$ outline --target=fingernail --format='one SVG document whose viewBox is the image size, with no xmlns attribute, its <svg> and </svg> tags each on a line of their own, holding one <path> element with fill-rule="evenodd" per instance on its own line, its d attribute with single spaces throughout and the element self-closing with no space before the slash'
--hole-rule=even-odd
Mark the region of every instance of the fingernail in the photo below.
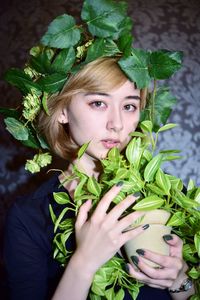
<svg viewBox="0 0 200 300">
<path fill-rule="evenodd" d="M 129 265 L 127 264 L 126 263 L 125 268 L 126 272 L 129 273 Z"/>
<path fill-rule="evenodd" d="M 140 256 L 144 256 L 145 252 L 143 249 L 138 249 L 136 250 L 137 254 L 139 254 Z"/>
<path fill-rule="evenodd" d="M 173 239 L 172 235 L 164 235 L 163 238 L 166 242 L 167 241 L 173 240 Z"/>
<path fill-rule="evenodd" d="M 139 262 L 139 258 L 136 256 L 131 256 L 131 259 L 133 263 L 137 266 Z"/>
<path fill-rule="evenodd" d="M 139 192 L 137 192 L 133 194 L 134 197 L 139 198 L 141 195 L 141 193 Z"/>
<path fill-rule="evenodd" d="M 118 187 L 122 186 L 123 185 L 123 181 L 119 181 L 116 185 Z"/>
<path fill-rule="evenodd" d="M 147 230 L 145 229 L 149 228 L 149 224 L 146 224 L 142 226 L 143 230 Z"/>
</svg>

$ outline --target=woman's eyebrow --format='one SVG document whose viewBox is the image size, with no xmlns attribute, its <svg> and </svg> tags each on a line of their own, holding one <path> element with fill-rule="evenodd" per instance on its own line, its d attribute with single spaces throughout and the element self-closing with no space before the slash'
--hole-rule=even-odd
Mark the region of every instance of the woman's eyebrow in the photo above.
<svg viewBox="0 0 200 300">
<path fill-rule="evenodd" d="M 89 93 L 85 93 L 84 96 L 97 95 L 110 97 L 110 94 L 101 92 L 87 92 Z M 131 99 L 140 100 L 142 99 L 138 96 L 134 95 L 128 95 L 130 96 L 126 96 L 125 99 Z"/>
</svg>

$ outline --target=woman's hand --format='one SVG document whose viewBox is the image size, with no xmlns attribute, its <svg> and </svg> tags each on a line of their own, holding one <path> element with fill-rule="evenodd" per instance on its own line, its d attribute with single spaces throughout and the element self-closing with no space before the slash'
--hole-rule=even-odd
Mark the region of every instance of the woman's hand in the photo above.
<svg viewBox="0 0 200 300">
<path fill-rule="evenodd" d="M 114 256 L 117 251 L 129 240 L 141 233 L 145 229 L 141 226 L 132 230 L 126 231 L 127 227 L 131 225 L 134 221 L 143 214 L 140 212 L 134 212 L 124 217 L 121 217 L 124 211 L 135 202 L 136 198 L 132 195 L 127 197 L 112 209 L 111 211 L 107 212 L 111 203 L 120 191 L 121 187 L 120 185 L 116 185 L 103 197 L 97 206 L 91 217 L 88 220 L 88 214 L 92 206 L 91 200 L 89 200 L 81 206 L 75 226 L 77 246 L 77 249 L 74 255 L 85 262 L 85 271 L 89 271 L 90 274 L 94 274 L 101 266 Z"/>
<path fill-rule="evenodd" d="M 182 240 L 178 236 L 174 235 L 168 235 L 164 236 L 164 240 L 169 244 L 170 248 L 170 255 L 168 256 L 160 255 L 156 253 L 143 249 L 138 249 L 139 256 L 135 258 L 135 265 L 137 265 L 138 270 L 129 264 L 129 270 L 131 275 L 138 280 L 152 287 L 163 289 L 167 288 L 174 289 L 178 288 L 186 277 L 187 277 L 185 273 L 187 269 L 187 267 L 182 258 Z M 144 262 L 143 257 L 147 259 L 160 265 L 160 268 L 155 269 L 155 268 L 149 266 Z"/>
</svg>

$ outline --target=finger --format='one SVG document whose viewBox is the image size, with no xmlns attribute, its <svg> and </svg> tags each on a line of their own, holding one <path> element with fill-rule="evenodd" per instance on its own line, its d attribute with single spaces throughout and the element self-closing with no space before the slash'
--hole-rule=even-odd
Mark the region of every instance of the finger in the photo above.
<svg viewBox="0 0 200 300">
<path fill-rule="evenodd" d="M 122 187 L 123 182 L 119 182 L 119 183 L 113 186 L 103 197 L 100 201 L 95 210 L 92 216 L 92 218 L 99 218 L 101 219 L 106 213 L 110 205 L 113 200 L 118 194 L 120 191 Z"/>
<path fill-rule="evenodd" d="M 135 251 L 140 255 L 138 262 L 138 265 L 141 271 L 151 278 L 157 279 L 157 278 L 165 280 L 167 279 L 171 280 L 175 280 L 179 271 L 182 269 L 182 261 L 178 258 L 167 256 L 157 254 L 150 251 L 144 251 L 141 255 L 141 249 Z M 155 268 L 149 265 L 145 259 L 155 263 L 159 266 L 161 266 L 161 268 Z"/>
<path fill-rule="evenodd" d="M 149 286 L 162 289 L 166 288 L 171 287 L 172 283 L 172 281 L 171 280 L 167 280 L 155 279 L 151 278 L 145 274 L 139 269 L 137 267 L 137 269 L 130 264 L 128 264 L 129 274 L 140 282 L 148 285 Z"/>
<path fill-rule="evenodd" d="M 79 210 L 75 224 L 75 228 L 78 229 L 80 229 L 87 220 L 88 216 L 88 214 L 92 206 L 92 202 L 91 200 L 87 200 L 84 204 L 82 204 Z"/>
<path fill-rule="evenodd" d="M 176 235 L 174 234 L 170 234 L 168 235 L 164 235 L 163 238 L 165 242 L 169 245 L 170 245 L 170 254 L 171 256 L 175 256 L 181 258 L 182 258 L 182 250 L 183 244 L 182 240 Z"/>
<path fill-rule="evenodd" d="M 115 228 L 117 232 L 121 232 L 125 233 L 127 231 L 132 230 L 136 227 L 130 226 L 138 219 L 145 214 L 143 212 L 133 211 L 135 212 L 131 213 L 128 215 L 120 219 L 118 223 L 117 223 Z"/>
<path fill-rule="evenodd" d="M 124 211 L 134 203 L 137 198 L 134 195 L 130 195 L 128 196 L 122 201 L 113 208 L 109 213 L 107 217 L 109 219 L 114 221 L 118 220 Z"/>
<path fill-rule="evenodd" d="M 140 234 L 145 230 L 148 230 L 149 224 L 144 224 L 146 225 L 139 226 L 131 230 L 123 232 L 120 239 L 121 243 L 121 247 L 128 241 L 134 238 Z"/>
</svg>

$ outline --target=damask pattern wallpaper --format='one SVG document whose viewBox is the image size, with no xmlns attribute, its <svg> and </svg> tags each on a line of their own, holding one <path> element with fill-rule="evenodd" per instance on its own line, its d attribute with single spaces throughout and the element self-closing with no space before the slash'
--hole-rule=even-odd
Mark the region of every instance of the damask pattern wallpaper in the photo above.
<svg viewBox="0 0 200 300">
<path fill-rule="evenodd" d="M 200 184 L 200 69 L 200 9 L 199 0 L 128 0 L 130 14 L 134 21 L 133 33 L 135 37 L 134 45 L 139 48 L 154 49 L 158 48 L 184 51 L 184 68 L 169 81 L 164 83 L 170 86 L 173 93 L 178 98 L 178 103 L 171 117 L 170 122 L 179 123 L 179 127 L 162 135 L 159 144 L 161 148 L 181 149 L 183 159 L 166 165 L 166 171 L 182 178 L 186 185 L 190 177 Z M 2 76 L 6 69 L 13 67 L 22 67 L 28 56 L 28 50 L 39 41 L 40 37 L 45 32 L 50 21 L 57 16 L 67 12 L 78 18 L 79 13 L 83 2 L 79 0 L 2 0 L 0 6 L 0 70 L 1 74 L 0 89 L 0 106 L 11 106 L 16 107 L 20 101 L 20 93 L 3 81 Z M 29 192 L 37 187 L 48 176 L 44 173 L 38 176 L 28 174 L 24 169 L 25 157 L 30 157 L 34 154 L 31 150 L 27 150 L 11 138 L 4 128 L 3 118 L 0 118 L 0 221 L 0 237 L 2 250 L 3 226 L 7 209 L 14 200 L 16 195 Z M 2 266 L 3 262 L 1 250 L 0 261 Z"/>
</svg>

